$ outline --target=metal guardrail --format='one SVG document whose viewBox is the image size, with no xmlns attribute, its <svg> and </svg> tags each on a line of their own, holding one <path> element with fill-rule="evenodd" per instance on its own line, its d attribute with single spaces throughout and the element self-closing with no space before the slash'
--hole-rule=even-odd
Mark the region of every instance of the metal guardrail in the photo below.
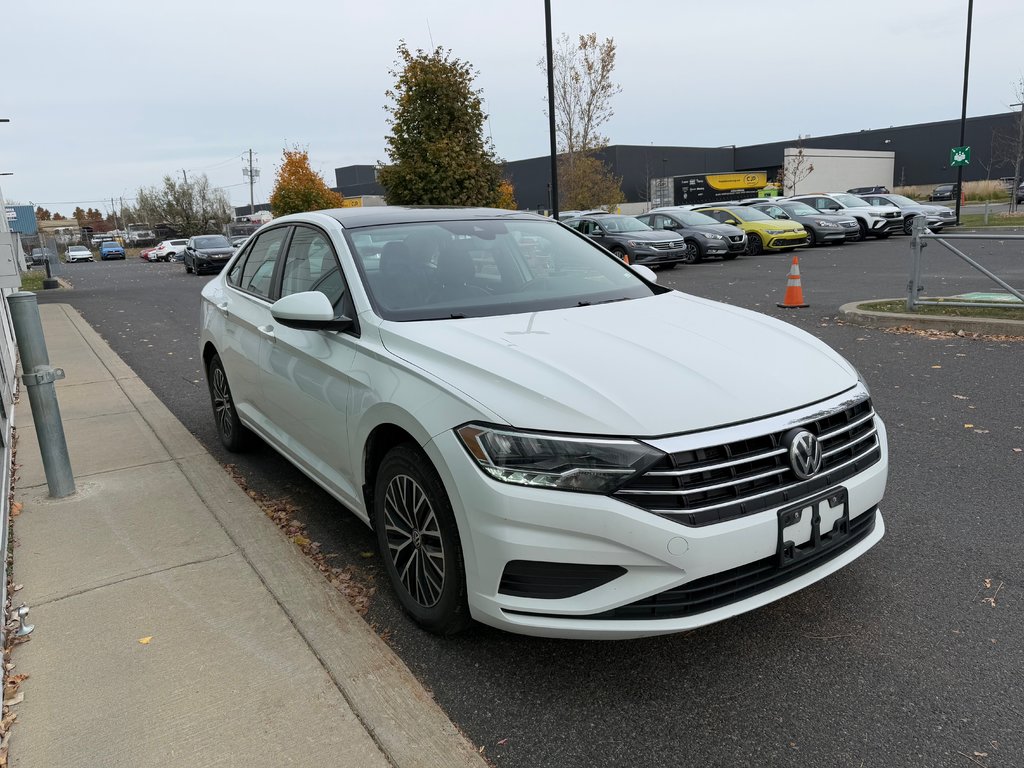
<svg viewBox="0 0 1024 768">
<path fill-rule="evenodd" d="M 992 308 L 994 303 L 948 300 L 942 300 L 932 297 L 921 297 L 924 287 L 921 283 L 923 249 L 928 246 L 930 241 L 934 241 L 948 250 L 974 269 L 983 274 L 1024 303 L 1024 293 L 1012 286 L 949 242 L 953 240 L 1008 241 L 1020 241 L 1024 244 L 1024 235 L 988 234 L 952 234 L 944 235 L 932 233 L 927 227 L 923 215 L 914 218 L 911 240 L 911 250 L 912 254 L 910 276 L 907 286 L 907 310 L 912 311 L 918 306 L 980 307 Z"/>
</svg>

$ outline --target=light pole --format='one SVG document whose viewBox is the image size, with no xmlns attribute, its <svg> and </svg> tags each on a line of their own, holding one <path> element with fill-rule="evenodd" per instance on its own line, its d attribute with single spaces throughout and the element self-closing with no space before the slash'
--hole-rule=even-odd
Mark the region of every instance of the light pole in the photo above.
<svg viewBox="0 0 1024 768">
<path fill-rule="evenodd" d="M 1021 183 L 1020 172 L 1020 167 L 1022 156 L 1024 153 L 1024 103 L 1016 103 L 1009 106 L 1012 107 L 1021 107 L 1021 115 L 1019 121 L 1019 127 L 1018 140 L 1015 153 L 1015 171 L 1013 185 L 1010 191 L 1010 201 L 1009 210 L 1014 213 L 1017 209 L 1017 195 L 1019 187 Z"/>
<path fill-rule="evenodd" d="M 553 52 L 551 18 L 551 5 L 550 0 L 545 0 L 546 53 L 547 61 L 547 76 L 550 146 L 551 182 L 551 216 L 558 221 L 557 151 L 554 87 Z"/>
<path fill-rule="evenodd" d="M 967 106 L 971 35 L 973 10 L 973 0 L 968 0 L 968 14 L 967 21 L 963 86 L 962 111 L 960 125 L 960 147 L 965 146 L 965 127 Z M 961 202 L 963 198 L 963 189 L 962 185 L 963 165 L 957 165 L 957 178 L 955 211 L 957 224 L 960 224 Z"/>
</svg>

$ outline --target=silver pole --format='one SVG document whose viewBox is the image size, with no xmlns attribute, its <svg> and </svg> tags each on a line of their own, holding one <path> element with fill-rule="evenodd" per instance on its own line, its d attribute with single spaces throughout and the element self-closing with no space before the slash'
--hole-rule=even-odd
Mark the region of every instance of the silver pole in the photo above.
<svg viewBox="0 0 1024 768">
<path fill-rule="evenodd" d="M 64 378 L 64 370 L 50 366 L 36 295 L 30 292 L 15 292 L 7 297 L 23 370 L 22 380 L 27 390 L 50 496 L 54 498 L 63 498 L 75 492 L 75 484 L 55 389 L 55 382 Z"/>
</svg>

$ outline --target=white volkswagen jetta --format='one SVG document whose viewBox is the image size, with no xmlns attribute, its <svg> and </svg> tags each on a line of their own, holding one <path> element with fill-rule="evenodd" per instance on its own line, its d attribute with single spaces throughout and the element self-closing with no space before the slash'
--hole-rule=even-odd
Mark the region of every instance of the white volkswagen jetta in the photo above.
<svg viewBox="0 0 1024 768">
<path fill-rule="evenodd" d="M 879 541 L 885 530 L 879 507 L 887 476 L 886 432 L 854 367 L 817 339 L 774 318 L 659 287 L 649 269 L 629 266 L 570 229 L 540 216 L 497 209 L 345 208 L 283 217 L 262 227 L 203 290 L 201 348 L 220 437 L 228 449 L 241 450 L 254 434 L 266 441 L 374 529 L 393 589 L 407 613 L 431 632 L 454 633 L 475 620 L 518 633 L 565 637 L 624 638 L 675 632 L 707 624 L 778 600 L 847 565 Z"/>
</svg>

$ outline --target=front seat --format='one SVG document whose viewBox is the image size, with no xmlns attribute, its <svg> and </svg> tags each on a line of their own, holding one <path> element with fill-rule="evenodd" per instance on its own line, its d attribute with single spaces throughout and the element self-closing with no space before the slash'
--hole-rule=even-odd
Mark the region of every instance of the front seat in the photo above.
<svg viewBox="0 0 1024 768">
<path fill-rule="evenodd" d="M 472 282 L 476 275 L 474 262 L 470 254 L 466 252 L 449 248 L 441 251 L 438 256 L 437 268 L 439 285 L 430 299 L 432 303 L 470 298 L 476 296 L 489 296 L 489 292 L 482 287 Z"/>
</svg>

